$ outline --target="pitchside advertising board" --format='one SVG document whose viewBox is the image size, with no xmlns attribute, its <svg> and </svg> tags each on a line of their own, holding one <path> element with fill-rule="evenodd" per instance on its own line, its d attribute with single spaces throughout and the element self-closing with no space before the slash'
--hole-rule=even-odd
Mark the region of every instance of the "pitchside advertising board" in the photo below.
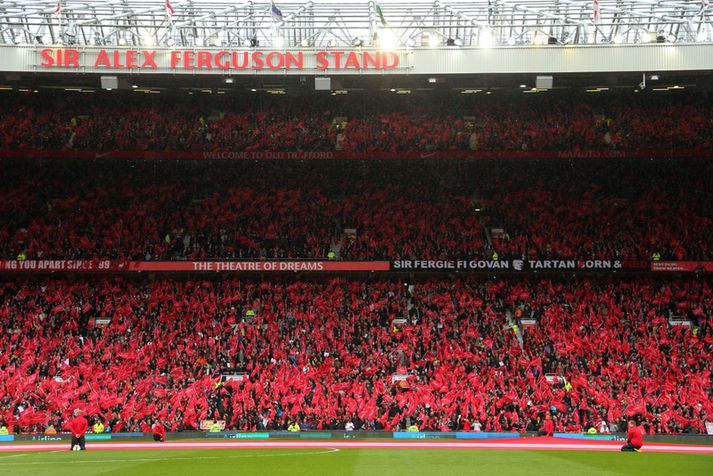
<svg viewBox="0 0 713 476">
<path fill-rule="evenodd" d="M 554 273 L 563 272 L 572 273 L 581 272 L 590 273 L 647 272 L 700 273 L 713 272 L 713 262 L 691 261 L 650 261 L 593 259 L 589 260 L 475 260 L 461 259 L 457 260 L 402 260 L 380 261 L 301 261 L 297 260 L 287 261 L 138 261 L 94 260 L 0 260 L 0 272 L 88 272 L 197 272 L 201 273 L 252 272 L 309 272 L 313 273 L 330 272 L 387 272 L 506 273 Z"/>
</svg>

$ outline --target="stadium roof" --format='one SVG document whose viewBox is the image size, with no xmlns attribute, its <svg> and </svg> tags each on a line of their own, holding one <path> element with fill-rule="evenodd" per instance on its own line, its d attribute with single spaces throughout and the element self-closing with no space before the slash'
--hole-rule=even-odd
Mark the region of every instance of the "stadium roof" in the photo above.
<svg viewBox="0 0 713 476">
<path fill-rule="evenodd" d="M 656 1 L 634 0 L 531 0 L 525 1 L 503 0 L 381 2 L 331 1 L 297 2 L 246 2 L 222 0 L 16 0 L 0 0 L 0 44 L 19 45 L 54 45 L 206 47 L 263 47 L 284 48 L 379 47 L 383 49 L 398 47 L 426 48 L 436 46 L 536 45 L 545 43 L 570 44 L 629 44 L 651 42 L 686 43 L 713 42 L 713 7 L 708 0 L 668 0 Z"/>
</svg>

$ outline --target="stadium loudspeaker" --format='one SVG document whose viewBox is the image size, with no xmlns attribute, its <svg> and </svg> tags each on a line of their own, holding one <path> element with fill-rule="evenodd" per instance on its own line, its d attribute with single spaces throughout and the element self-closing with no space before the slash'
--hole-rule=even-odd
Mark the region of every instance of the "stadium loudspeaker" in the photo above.
<svg viewBox="0 0 713 476">
<path fill-rule="evenodd" d="M 101 85 L 102 89 L 112 90 L 113 89 L 118 89 L 119 84 L 118 83 L 118 78 L 115 76 L 102 76 L 100 77 Z"/>
<path fill-rule="evenodd" d="M 538 89 L 552 89 L 553 85 L 553 76 L 536 76 L 536 83 L 535 87 Z"/>
<path fill-rule="evenodd" d="M 315 90 L 320 91 L 329 91 L 332 89 L 331 86 L 331 78 L 329 77 L 316 77 L 315 80 Z"/>
</svg>

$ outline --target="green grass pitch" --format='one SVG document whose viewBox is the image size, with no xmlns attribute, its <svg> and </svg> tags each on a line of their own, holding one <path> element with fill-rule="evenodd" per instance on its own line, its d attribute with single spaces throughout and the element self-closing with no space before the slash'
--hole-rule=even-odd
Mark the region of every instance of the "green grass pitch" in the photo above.
<svg viewBox="0 0 713 476">
<path fill-rule="evenodd" d="M 441 475 L 449 476 L 472 475 L 553 475 L 557 476 L 580 475 L 639 475 L 646 476 L 667 475 L 713 475 L 713 455 L 665 453 L 633 453 L 565 451 L 384 449 L 342 449 L 338 450 L 310 449 L 174 450 L 114 450 L 110 451 L 7 453 L 0 454 L 0 475 L 50 475 L 54 476 L 103 475 L 167 476 L 208 474 L 213 475 L 239 474 L 244 475 Z"/>
</svg>

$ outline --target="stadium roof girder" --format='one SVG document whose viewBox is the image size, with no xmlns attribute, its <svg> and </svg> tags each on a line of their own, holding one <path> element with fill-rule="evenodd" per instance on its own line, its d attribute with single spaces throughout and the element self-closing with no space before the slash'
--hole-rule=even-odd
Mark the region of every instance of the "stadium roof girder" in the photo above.
<svg viewBox="0 0 713 476">
<path fill-rule="evenodd" d="M 594 22 L 592 0 L 530 0 L 416 1 L 409 3 L 378 2 L 387 23 L 382 24 L 374 1 L 366 2 L 275 2 L 282 13 L 281 17 L 272 14 L 270 1 L 234 3 L 230 0 L 170 0 L 175 13 L 169 15 L 164 0 L 60 0 L 57 13 L 58 0 L 0 0 L 0 44 L 38 45 L 47 44 L 121 46 L 154 46 L 198 47 L 218 44 L 226 46 L 247 46 L 258 43 L 262 46 L 297 47 L 352 47 L 357 39 L 364 47 L 376 47 L 379 34 L 389 30 L 400 46 L 425 47 L 424 36 L 433 35 L 442 44 L 448 41 L 463 46 L 479 46 L 486 39 L 494 45 L 528 45 L 552 38 L 562 44 L 638 43 L 664 36 L 666 41 L 680 43 L 713 42 L 713 6 L 702 12 L 700 0 L 599 0 L 600 18 Z"/>
</svg>

